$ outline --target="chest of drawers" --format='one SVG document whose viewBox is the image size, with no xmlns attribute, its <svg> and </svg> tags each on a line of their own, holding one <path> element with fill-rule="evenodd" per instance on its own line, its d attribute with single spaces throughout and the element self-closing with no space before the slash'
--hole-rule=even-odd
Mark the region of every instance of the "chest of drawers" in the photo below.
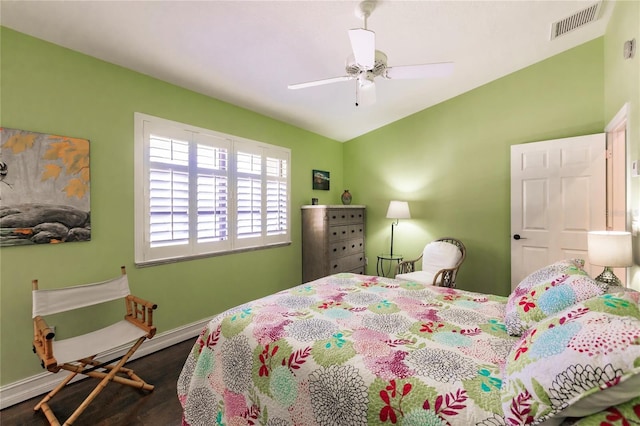
<svg viewBox="0 0 640 426">
<path fill-rule="evenodd" d="M 303 283 L 329 275 L 341 272 L 365 273 L 365 206 L 359 205 L 341 206 L 335 205 L 311 205 L 301 207 L 302 217 L 302 255 Z"/>
</svg>

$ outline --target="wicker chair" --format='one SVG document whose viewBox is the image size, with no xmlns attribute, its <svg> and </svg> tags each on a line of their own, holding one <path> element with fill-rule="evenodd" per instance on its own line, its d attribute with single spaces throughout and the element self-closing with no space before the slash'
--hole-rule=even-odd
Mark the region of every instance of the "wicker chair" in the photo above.
<svg viewBox="0 0 640 426">
<path fill-rule="evenodd" d="M 401 262 L 396 266 L 395 275 L 397 279 L 420 282 L 426 284 L 431 284 L 436 286 L 455 287 L 455 281 L 459 270 L 466 257 L 466 249 L 464 245 L 460 240 L 454 238 L 447 237 L 436 240 L 426 245 L 421 256 L 415 259 Z M 416 269 L 416 263 L 422 259 L 422 270 Z M 451 248 L 447 245 L 452 245 L 456 247 L 457 251 Z"/>
</svg>

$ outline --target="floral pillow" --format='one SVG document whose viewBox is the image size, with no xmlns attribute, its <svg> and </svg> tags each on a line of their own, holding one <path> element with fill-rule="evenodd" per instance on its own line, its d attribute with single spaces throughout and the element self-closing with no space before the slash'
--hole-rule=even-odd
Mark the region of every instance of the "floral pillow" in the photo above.
<svg viewBox="0 0 640 426">
<path fill-rule="evenodd" d="M 578 302 L 605 293 L 607 289 L 607 285 L 591 279 L 583 268 L 585 262 L 581 259 L 569 259 L 557 262 L 536 271 L 524 279 L 511 294 L 508 299 L 505 312 L 505 323 L 508 333 L 513 336 L 519 336 L 537 322 Z"/>
<path fill-rule="evenodd" d="M 507 357 L 501 391 L 504 414 L 508 424 L 538 424 L 551 418 L 585 416 L 627 401 L 638 395 L 640 387 L 640 292 L 622 292 L 613 294 L 605 294 L 586 300 L 543 320 L 525 333 Z"/>
<path fill-rule="evenodd" d="M 570 425 L 577 426 L 611 426 L 615 424 L 625 425 L 640 424 L 640 394 L 638 396 L 625 403 L 610 407 L 608 407 L 602 411 L 591 415 L 585 418 L 575 419 L 568 420 Z"/>
</svg>

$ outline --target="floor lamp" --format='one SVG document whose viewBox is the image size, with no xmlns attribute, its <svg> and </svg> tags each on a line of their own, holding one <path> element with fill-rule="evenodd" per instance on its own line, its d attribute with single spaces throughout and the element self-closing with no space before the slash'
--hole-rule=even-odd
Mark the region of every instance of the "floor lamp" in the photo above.
<svg viewBox="0 0 640 426">
<path fill-rule="evenodd" d="M 628 267 L 633 265 L 631 233 L 620 231 L 593 231 L 588 233 L 588 253 L 590 263 L 594 265 L 603 266 L 605 270 L 594 280 L 611 285 L 623 286 L 623 285 L 613 272 L 611 268 L 618 267 Z"/>
<path fill-rule="evenodd" d="M 408 202 L 404 201 L 390 201 L 390 202 L 386 216 L 386 218 L 391 219 L 395 219 L 395 222 L 392 222 L 391 227 L 391 239 L 390 256 L 393 256 L 394 227 L 398 225 L 400 219 L 411 219 Z"/>
</svg>

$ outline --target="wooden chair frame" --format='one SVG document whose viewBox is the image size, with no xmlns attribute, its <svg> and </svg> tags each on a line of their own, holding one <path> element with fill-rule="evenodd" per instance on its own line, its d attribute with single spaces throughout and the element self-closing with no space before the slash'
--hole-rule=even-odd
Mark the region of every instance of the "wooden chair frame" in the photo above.
<svg viewBox="0 0 640 426">
<path fill-rule="evenodd" d="M 445 242 L 453 244 L 457 246 L 461 253 L 461 256 L 457 263 L 453 267 L 439 270 L 434 276 L 432 285 L 436 286 L 438 285 L 451 288 L 455 287 L 455 281 L 459 270 L 466 256 L 466 249 L 463 243 L 457 239 L 449 237 L 444 237 L 434 240 L 438 242 Z M 417 259 L 402 261 L 396 266 L 395 275 L 413 272 L 416 272 L 416 263 L 422 259 L 423 255 L 421 254 Z"/>
<path fill-rule="evenodd" d="M 106 362 L 96 361 L 97 354 L 72 362 L 67 362 L 59 364 L 55 357 L 53 342 L 55 335 L 52 329 L 41 316 L 34 316 L 33 321 L 34 328 L 33 349 L 40 359 L 42 367 L 53 373 L 63 370 L 72 372 L 50 392 L 34 407 L 34 411 L 42 410 L 51 425 L 60 426 L 59 421 L 49 406 L 49 401 L 79 374 L 100 380 L 100 382 L 64 423 L 64 425 L 71 425 L 106 386 L 110 381 L 153 392 L 154 386 L 145 382 L 130 369 L 123 367 L 146 339 L 152 338 L 156 332 L 156 328 L 153 324 L 153 312 L 158 305 L 128 294 L 124 299 L 126 310 L 125 320 L 147 333 L 136 340 L 124 355 Z M 38 280 L 32 280 L 33 290 L 38 290 Z M 126 275 L 126 269 L 122 265 L 121 270 L 122 275 Z"/>
</svg>

